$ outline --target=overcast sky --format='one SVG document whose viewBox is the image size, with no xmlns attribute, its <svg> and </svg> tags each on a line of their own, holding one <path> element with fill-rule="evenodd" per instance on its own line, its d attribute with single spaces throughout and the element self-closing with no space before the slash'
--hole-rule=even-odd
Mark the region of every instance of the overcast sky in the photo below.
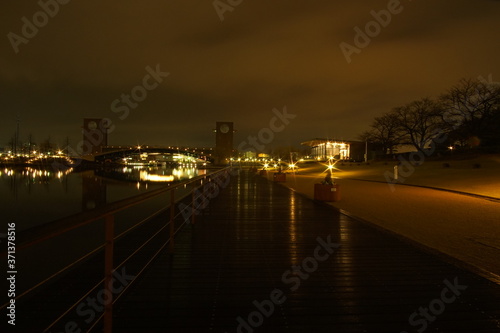
<svg viewBox="0 0 500 333">
<path fill-rule="evenodd" d="M 58 0 L 64 3 L 52 17 L 41 14 L 42 7 L 36 0 L 4 1 L 0 4 L 0 103 L 2 118 L 0 125 L 0 146 L 7 145 L 16 130 L 16 118 L 20 116 L 20 139 L 26 141 L 30 132 L 38 143 L 50 136 L 54 142 L 63 143 L 68 135 L 72 146 L 81 140 L 82 119 L 86 117 L 109 118 L 115 126 L 109 144 L 135 144 L 213 146 L 215 121 L 234 121 L 236 130 L 235 145 L 270 125 L 275 109 L 295 115 L 267 146 L 294 145 L 313 138 L 355 139 L 368 128 L 373 118 L 397 106 L 422 97 L 436 97 L 465 77 L 482 77 L 500 81 L 500 0 L 404 0 L 399 4 L 394 0 L 360 0 L 356 1 L 230 0 L 219 1 L 219 10 L 215 9 L 213 0 L 152 0 L 134 1 Z M 121 97 L 133 91 L 142 101 L 136 103 L 131 96 L 129 107 Z M 356 35 L 355 27 L 364 32 L 368 23 L 370 41 Z M 147 74 L 157 68 L 160 72 L 157 82 Z M 40 27 L 36 33 L 27 26 L 35 19 Z M 379 13 L 382 24 L 374 24 L 372 11 Z M 392 13 L 390 19 L 382 14 L 381 10 Z M 48 10 L 56 12 L 53 4 Z"/>
</svg>

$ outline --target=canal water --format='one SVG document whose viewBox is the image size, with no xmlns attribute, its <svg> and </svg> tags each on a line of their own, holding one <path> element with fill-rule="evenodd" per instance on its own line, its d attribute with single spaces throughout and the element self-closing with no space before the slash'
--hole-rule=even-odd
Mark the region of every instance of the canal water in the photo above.
<svg viewBox="0 0 500 333">
<path fill-rule="evenodd" d="M 22 237 L 23 231 L 36 227 L 50 227 L 51 222 L 73 215 L 98 208 L 114 202 L 201 175 L 206 174 L 206 170 L 189 167 L 176 168 L 160 167 L 124 167 L 102 170 L 91 170 L 76 172 L 70 169 L 66 171 L 58 171 L 25 167 L 0 169 L 0 195 L 2 220 L 3 224 L 0 233 L 3 238 L 6 234 L 7 223 L 15 222 L 17 235 Z M 39 284 L 52 275 L 100 246 L 104 243 L 104 223 L 102 219 L 16 252 L 16 257 L 18 273 L 16 286 L 19 293 Z M 170 203 L 170 191 L 121 212 L 115 214 L 115 236 L 139 223 Z M 179 198 L 188 193 L 189 188 L 182 187 L 176 191 L 175 197 Z M 6 244 L 0 238 L 0 244 L 5 251 Z"/>
<path fill-rule="evenodd" d="M 2 220 L 16 223 L 18 232 L 88 210 L 103 206 L 107 204 L 173 183 L 200 175 L 207 171 L 191 167 L 176 168 L 158 167 L 133 168 L 125 167 L 103 170 L 90 170 L 79 172 L 75 172 L 70 169 L 66 171 L 56 171 L 49 169 L 39 169 L 27 167 L 7 168 L 0 169 L 0 193 Z"/>
</svg>

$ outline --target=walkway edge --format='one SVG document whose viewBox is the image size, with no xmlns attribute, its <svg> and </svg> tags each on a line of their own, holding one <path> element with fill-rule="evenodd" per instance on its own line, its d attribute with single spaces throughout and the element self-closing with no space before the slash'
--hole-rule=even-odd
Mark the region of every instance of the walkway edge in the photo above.
<svg viewBox="0 0 500 333">
<path fill-rule="evenodd" d="M 375 223 L 359 217 L 345 210 L 336 207 L 326 202 L 316 200 L 303 193 L 291 188 L 284 183 L 280 183 L 272 182 L 274 183 L 285 187 L 297 194 L 302 196 L 319 204 L 327 205 L 342 214 L 363 223 L 370 225 L 376 229 L 389 234 L 396 238 L 413 246 L 429 254 L 437 256 L 440 259 L 461 269 L 466 270 L 484 278 L 500 286 L 500 276 L 483 268 L 467 262 L 465 262 L 429 246 L 420 243 L 405 236 L 383 227 Z M 401 185 L 421 187 L 438 190 L 458 193 L 467 195 L 467 192 L 462 192 L 450 190 L 407 184 L 401 184 Z M 495 199 L 494 201 L 500 202 L 500 198 L 486 197 Z M 371 181 L 374 182 L 385 183 L 381 181 Z M 359 180 L 361 179 L 348 179 L 351 180 Z M 477 196 L 473 194 L 468 194 L 472 196 Z M 371 180 L 361 180 L 363 181 L 369 181 Z M 271 183 L 272 181 L 268 179 Z"/>
<path fill-rule="evenodd" d="M 457 267 L 468 271 L 487 279 L 495 284 L 500 285 L 500 276 L 476 265 L 463 261 L 429 246 L 425 245 L 403 235 L 397 233 L 391 230 L 369 221 L 354 215 L 347 211 L 342 209 L 339 209 L 327 203 L 326 204 L 337 210 L 342 214 L 360 222 L 370 225 L 376 229 L 389 234 L 425 252 L 436 256 L 442 260 Z"/>
<path fill-rule="evenodd" d="M 391 183 L 392 185 L 409 186 L 429 189 L 453 193 L 482 199 L 500 203 L 500 198 L 489 196 L 478 194 L 450 189 L 435 187 L 425 185 L 421 185 L 402 183 Z M 351 180 L 356 181 L 360 181 L 380 183 L 387 183 L 386 181 L 374 180 L 354 178 L 337 178 L 340 179 Z"/>
</svg>

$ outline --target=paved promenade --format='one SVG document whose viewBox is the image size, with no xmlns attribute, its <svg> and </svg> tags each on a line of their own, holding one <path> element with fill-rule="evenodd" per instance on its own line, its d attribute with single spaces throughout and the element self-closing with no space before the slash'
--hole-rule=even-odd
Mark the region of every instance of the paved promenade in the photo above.
<svg viewBox="0 0 500 333">
<path fill-rule="evenodd" d="M 486 279 L 450 264 L 431 254 L 369 224 L 339 213 L 338 209 L 310 200 L 305 196 L 245 170 L 212 200 L 204 215 L 198 217 L 195 225 L 188 225 L 177 237 L 175 254 L 162 254 L 115 307 L 114 332 L 357 332 L 500 332 L 500 286 Z M 353 183 L 344 181 L 342 203 L 356 201 L 349 189 Z M 289 178 L 287 185 L 297 190 L 306 183 L 297 178 Z M 366 198 L 381 196 L 378 192 L 363 192 Z M 390 213 L 393 206 L 388 200 L 383 206 Z"/>
<path fill-rule="evenodd" d="M 405 184 L 398 184 L 391 186 L 381 180 L 385 177 L 381 171 L 377 178 L 372 174 L 363 178 L 369 172 L 351 172 L 361 167 L 355 166 L 345 171 L 334 171 L 333 175 L 340 186 L 341 200 L 330 204 L 345 212 L 412 240 L 417 243 L 464 263 L 466 267 L 500 284 L 500 198 L 495 200 L 429 188 L 421 186 L 432 186 L 435 182 L 435 176 L 426 182 L 423 176 L 418 177 L 418 186 L 410 186 L 412 179 L 408 179 Z M 287 181 L 284 185 L 311 198 L 314 197 L 314 184 L 323 181 L 325 166 L 314 166 L 302 169 L 298 174 L 288 174 Z M 445 182 L 448 189 L 467 190 L 463 185 L 466 179 Z M 490 196 L 494 193 L 489 186 L 485 194 Z M 480 188 L 476 187 L 473 195 L 481 195 Z"/>
</svg>

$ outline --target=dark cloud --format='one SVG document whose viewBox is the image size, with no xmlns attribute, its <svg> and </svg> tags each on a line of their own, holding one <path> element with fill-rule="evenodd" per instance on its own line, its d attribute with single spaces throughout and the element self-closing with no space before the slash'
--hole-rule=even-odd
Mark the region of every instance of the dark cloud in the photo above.
<svg viewBox="0 0 500 333">
<path fill-rule="evenodd" d="M 244 1 L 220 21 L 211 1 L 178 0 L 174 1 L 70 1 L 26 44 L 19 45 L 19 54 L 15 53 L 6 35 L 10 32 L 21 34 L 22 16 L 30 18 L 40 9 L 38 1 L 21 1 L 0 4 L 0 33 L 5 36 L 0 44 L 0 99 L 3 120 L 0 125 L 0 145 L 5 145 L 14 133 L 17 114 L 21 119 L 21 136 L 32 133 L 38 141 L 49 136 L 63 144 L 67 135 L 73 143 L 80 139 L 80 128 L 83 117 L 109 117 L 117 127 L 110 140 L 114 144 L 213 145 L 213 124 L 219 120 L 233 120 L 237 129 L 237 140 L 242 140 L 269 125 L 273 108 L 281 109 L 285 106 L 297 116 L 283 132 L 277 133 L 273 145 L 295 144 L 313 137 L 325 136 L 352 139 L 368 127 L 372 119 L 396 106 L 424 96 L 435 97 L 464 77 L 500 77 L 500 47 L 496 40 L 500 26 L 498 1 L 442 0 L 400 1 L 404 9 L 358 54 L 353 54 L 352 63 L 348 64 L 338 45 L 342 42 L 354 44 L 355 26 L 362 28 L 373 18 L 370 12 L 386 9 L 388 1 L 272 1 Z M 142 83 L 147 68 L 158 65 L 171 74 L 122 120 L 111 108 L 111 102 Z"/>
</svg>

